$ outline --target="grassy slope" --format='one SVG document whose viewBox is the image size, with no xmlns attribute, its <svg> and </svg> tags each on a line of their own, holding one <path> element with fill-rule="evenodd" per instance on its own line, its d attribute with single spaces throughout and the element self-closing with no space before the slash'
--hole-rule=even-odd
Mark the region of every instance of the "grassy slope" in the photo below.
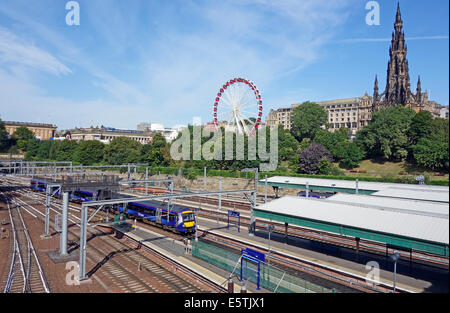
<svg viewBox="0 0 450 313">
<path fill-rule="evenodd" d="M 389 175 L 397 176 L 401 172 L 405 172 L 411 175 L 425 174 L 430 176 L 434 180 L 448 180 L 449 178 L 448 172 L 445 176 L 434 176 L 435 172 L 425 170 L 411 166 L 409 163 L 403 161 L 401 162 L 392 162 L 376 160 L 363 160 L 360 165 L 355 169 L 360 170 L 364 170 L 368 172 L 364 174 L 349 173 L 351 172 L 346 171 L 346 175 L 353 176 L 361 175 L 380 176 L 378 177 Z"/>
</svg>

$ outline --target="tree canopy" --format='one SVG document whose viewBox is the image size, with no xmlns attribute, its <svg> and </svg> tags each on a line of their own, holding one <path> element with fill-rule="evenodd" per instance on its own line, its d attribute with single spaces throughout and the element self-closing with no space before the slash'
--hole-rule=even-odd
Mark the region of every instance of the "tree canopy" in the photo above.
<svg viewBox="0 0 450 313">
<path fill-rule="evenodd" d="M 387 160 L 400 160 L 405 159 L 408 155 L 409 138 L 408 135 L 411 123 L 416 113 L 412 109 L 398 106 L 378 110 L 374 114 L 371 122 L 356 134 L 356 142 L 369 157 L 381 157 Z"/>
<path fill-rule="evenodd" d="M 320 163 L 323 169 L 323 163 L 321 164 L 321 159 L 327 159 L 330 163 L 333 159 L 329 151 L 324 147 L 320 144 L 311 144 L 310 146 L 301 152 L 299 162 L 299 172 L 303 173 L 312 174 L 319 174 L 319 165 Z"/>
<path fill-rule="evenodd" d="M 294 108 L 291 114 L 291 133 L 299 142 L 306 138 L 314 139 L 317 133 L 321 128 L 321 127 L 327 123 L 327 118 L 328 116 L 326 110 L 316 103 L 307 101 L 298 106 Z"/>
<path fill-rule="evenodd" d="M 5 128 L 5 126 L 2 120 L 0 118 L 0 151 L 4 151 L 5 150 L 10 146 L 10 142 L 8 134 Z"/>
<path fill-rule="evenodd" d="M 119 164 L 134 163 L 138 163 L 140 160 L 142 145 L 138 142 L 130 138 L 126 137 L 115 137 L 104 149 L 104 159 L 106 163 L 111 164 Z"/>
<path fill-rule="evenodd" d="M 89 140 L 85 141 L 80 141 L 77 146 L 73 154 L 73 160 L 80 163 L 84 165 L 92 165 L 101 162 L 103 158 L 105 148 L 105 144 L 99 141 L 95 140 Z M 63 147 L 64 150 L 59 150 L 59 157 L 63 157 L 66 151 L 71 149 L 69 144 L 67 144 L 67 147 Z"/>
</svg>

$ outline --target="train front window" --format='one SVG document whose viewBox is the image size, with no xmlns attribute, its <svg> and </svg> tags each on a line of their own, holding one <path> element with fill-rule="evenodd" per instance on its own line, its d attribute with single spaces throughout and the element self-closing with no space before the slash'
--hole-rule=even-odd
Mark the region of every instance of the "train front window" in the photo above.
<svg viewBox="0 0 450 313">
<path fill-rule="evenodd" d="M 184 213 L 182 214 L 183 218 L 183 221 L 186 222 L 194 221 L 195 220 L 194 215 L 194 213 Z"/>
</svg>

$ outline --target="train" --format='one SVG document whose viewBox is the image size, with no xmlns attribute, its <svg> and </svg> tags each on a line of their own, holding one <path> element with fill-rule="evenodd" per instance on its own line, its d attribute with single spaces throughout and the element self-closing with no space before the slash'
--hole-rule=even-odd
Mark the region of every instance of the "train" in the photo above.
<svg viewBox="0 0 450 313">
<path fill-rule="evenodd" d="M 329 193 L 311 192 L 309 192 L 308 195 L 308 197 L 312 198 L 323 199 L 327 198 L 333 195 L 334 194 Z M 297 193 L 298 198 L 299 197 L 306 197 L 306 191 L 301 191 Z"/>
<path fill-rule="evenodd" d="M 69 200 L 74 202 L 78 202 L 91 201 L 98 199 L 99 193 L 98 191 L 86 190 L 75 190 L 73 193 L 69 191 Z M 47 185 L 48 183 L 44 181 L 37 179 L 32 179 L 30 182 L 30 189 L 33 191 L 39 191 L 46 192 Z M 58 186 L 51 187 L 51 192 L 54 196 L 61 197 L 61 194 Z"/>
<path fill-rule="evenodd" d="M 150 201 L 130 202 L 126 205 L 120 204 L 114 208 L 120 213 L 125 213 L 128 218 L 135 218 L 138 220 L 145 222 L 149 222 L 181 234 L 191 234 L 195 232 L 196 224 L 195 214 L 192 209 L 180 206 L 175 204 L 170 206 L 169 211 L 167 208 L 167 203 L 151 200 Z M 121 195 L 121 198 L 128 198 L 128 196 Z"/>
<path fill-rule="evenodd" d="M 175 204 L 170 206 L 168 211 L 167 204 L 159 201 L 151 201 L 131 202 L 124 204 L 113 205 L 112 209 L 118 213 L 122 214 L 126 214 L 128 218 L 135 218 L 138 220 L 154 224 L 181 234 L 191 234 L 195 232 L 196 226 L 196 221 L 195 214 L 192 209 L 180 206 Z M 76 202 L 94 201 L 98 199 L 99 192 L 91 190 L 75 190 L 73 193 L 69 191 L 69 201 Z M 30 190 L 37 191 L 46 192 L 47 182 L 36 179 L 30 180 Z M 61 196 L 58 187 L 52 187 L 52 193 L 59 197 Z M 130 198 L 130 196 L 124 195 L 119 195 L 119 198 Z"/>
</svg>

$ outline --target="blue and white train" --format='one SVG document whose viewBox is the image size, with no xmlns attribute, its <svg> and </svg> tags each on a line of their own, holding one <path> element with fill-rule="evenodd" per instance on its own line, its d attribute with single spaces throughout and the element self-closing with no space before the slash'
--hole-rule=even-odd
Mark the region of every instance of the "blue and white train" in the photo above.
<svg viewBox="0 0 450 313">
<path fill-rule="evenodd" d="M 98 199 L 99 191 L 83 190 L 75 190 L 73 193 L 69 191 L 69 200 L 74 202 L 78 202 L 91 201 Z M 48 182 L 37 179 L 32 179 L 30 182 L 30 189 L 34 191 L 39 191 L 46 192 Z M 51 187 L 51 193 L 60 198 L 61 194 L 59 188 L 60 187 Z"/>
<path fill-rule="evenodd" d="M 195 214 L 190 208 L 186 208 L 178 205 L 171 205 L 169 211 L 167 208 L 167 203 L 163 203 L 158 201 L 143 201 L 141 202 L 131 202 L 126 205 L 121 204 L 117 206 L 119 213 L 125 213 L 130 218 L 135 218 L 142 221 L 162 226 L 178 233 L 184 234 L 195 233 Z"/>
<path fill-rule="evenodd" d="M 130 218 L 135 218 L 141 221 L 155 224 L 174 231 L 181 234 L 189 234 L 195 232 L 196 224 L 195 214 L 192 209 L 183 207 L 178 205 L 171 205 L 169 211 L 167 208 L 167 204 L 159 201 L 143 201 L 141 202 L 131 202 L 127 204 L 114 205 L 112 208 L 120 213 L 124 213 Z M 85 190 L 77 190 L 69 193 L 69 200 L 75 202 L 81 202 L 97 200 L 99 195 L 99 191 Z M 39 191 L 46 192 L 47 182 L 36 179 L 32 179 L 30 183 L 30 189 L 34 191 Z M 61 195 L 57 187 L 52 187 L 52 193 L 59 197 Z M 128 198 L 131 196 L 120 195 L 121 198 Z"/>
</svg>

